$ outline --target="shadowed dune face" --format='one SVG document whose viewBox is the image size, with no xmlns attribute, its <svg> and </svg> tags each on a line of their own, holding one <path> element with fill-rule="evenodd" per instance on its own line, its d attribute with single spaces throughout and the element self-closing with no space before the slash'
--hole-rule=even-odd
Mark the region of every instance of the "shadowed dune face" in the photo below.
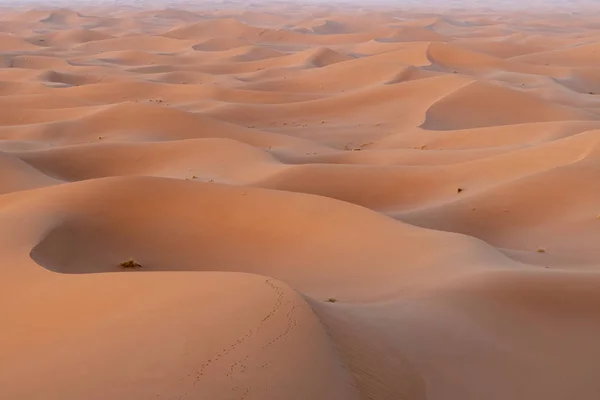
<svg viewBox="0 0 600 400">
<path fill-rule="evenodd" d="M 596 400 L 600 387 L 597 377 L 600 292 L 600 184 L 600 75 L 597 70 L 600 15 L 594 3 L 533 1 L 526 11 L 511 2 L 460 4 L 428 2 L 394 4 L 244 3 L 230 1 L 177 4 L 66 4 L 57 8 L 25 3 L 1 8 L 0 23 L 0 399 L 47 399 L 384 400 Z"/>
</svg>

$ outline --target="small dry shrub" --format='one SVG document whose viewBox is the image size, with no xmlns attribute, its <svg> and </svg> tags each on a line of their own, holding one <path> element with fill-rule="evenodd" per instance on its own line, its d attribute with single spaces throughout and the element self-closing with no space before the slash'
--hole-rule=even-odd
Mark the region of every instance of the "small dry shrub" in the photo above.
<svg viewBox="0 0 600 400">
<path fill-rule="evenodd" d="M 143 266 L 140 264 L 132 259 L 130 259 L 120 263 L 120 267 L 126 269 L 133 269 L 140 268 Z"/>
</svg>

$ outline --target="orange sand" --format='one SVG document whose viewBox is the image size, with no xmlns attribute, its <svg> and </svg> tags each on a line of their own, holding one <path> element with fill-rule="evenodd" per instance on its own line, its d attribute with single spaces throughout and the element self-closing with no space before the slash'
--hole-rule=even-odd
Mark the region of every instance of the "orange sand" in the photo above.
<svg viewBox="0 0 600 400">
<path fill-rule="evenodd" d="M 582 6 L 574 13 L 532 1 L 530 11 L 491 10 L 486 2 L 446 7 L 331 5 L 287 3 L 243 5 L 225 1 L 198 7 L 191 5 L 86 6 L 50 9 L 24 5 L 3 8 L 0 20 L 0 399 L 15 400 L 139 400 L 143 399 L 282 400 L 594 400 L 600 398 L 600 317 L 600 178 L 600 14 Z M 130 258 L 142 266 L 130 270 L 119 265 Z"/>
</svg>

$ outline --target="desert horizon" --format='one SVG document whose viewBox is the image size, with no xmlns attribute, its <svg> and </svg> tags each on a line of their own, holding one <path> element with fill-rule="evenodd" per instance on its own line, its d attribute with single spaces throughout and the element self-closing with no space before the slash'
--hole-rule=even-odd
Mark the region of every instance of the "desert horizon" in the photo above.
<svg viewBox="0 0 600 400">
<path fill-rule="evenodd" d="M 600 395 L 597 379 L 600 293 L 600 146 L 600 9 L 590 1 L 440 1 L 423 1 L 121 2 L 0 2 L 0 399 L 21 400 L 213 399 L 218 400 L 596 400 Z"/>
</svg>

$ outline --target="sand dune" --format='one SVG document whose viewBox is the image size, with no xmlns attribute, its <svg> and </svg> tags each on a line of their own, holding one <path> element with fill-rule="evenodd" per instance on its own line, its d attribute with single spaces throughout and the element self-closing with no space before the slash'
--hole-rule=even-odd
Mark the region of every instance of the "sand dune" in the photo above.
<svg viewBox="0 0 600 400">
<path fill-rule="evenodd" d="M 9 154 L 2 152 L 0 155 L 0 163 L 2 170 L 0 193 L 4 194 L 41 187 L 50 186 L 62 183 L 58 180 L 54 179 L 17 158 Z"/>
<path fill-rule="evenodd" d="M 206 273 L 201 277 L 170 274 L 161 277 L 149 274 L 141 278 L 133 275 L 106 275 L 99 280 L 83 277 L 76 282 L 70 279 L 36 285 L 42 293 L 52 286 L 61 288 L 61 295 L 41 294 L 45 299 L 43 309 L 22 303 L 8 321 L 13 328 L 29 322 L 20 316 L 32 313 L 53 314 L 53 322 L 41 319 L 30 325 L 32 329 L 46 330 L 43 340 L 23 336 L 16 330 L 10 329 L 4 333 L 12 343 L 9 359 L 23 360 L 25 354 L 38 360 L 34 365 L 15 361 L 1 379 L 4 392 L 14 398 L 36 397 L 40 390 L 73 398 L 83 397 L 94 399 L 125 396 L 130 398 L 183 396 L 236 397 L 266 392 L 274 398 L 282 396 L 297 399 L 324 396 L 334 399 L 357 399 L 358 395 L 322 326 L 302 297 L 285 285 L 272 279 L 249 275 Z M 34 385 L 28 385 L 22 379 L 23 373 L 41 377 Z M 223 290 L 244 295 L 219 299 Z M 214 324 L 228 328 L 225 334 L 211 328 Z M 79 306 L 73 308 L 70 299 L 79 298 Z M 146 376 L 162 376 L 148 384 Z M 100 379 L 88 380 L 89 374 L 104 377 Z M 138 337 L 141 326 L 146 332 L 143 338 Z M 56 371 L 71 370 L 69 377 Z M 294 394 L 288 395 L 289 387 L 297 387 Z M 85 372 L 77 367 L 82 363 L 87 364 Z M 73 377 L 86 384 L 72 384 Z M 127 374 L 122 373 L 122 365 L 127 365 Z M 90 310 L 102 314 L 90 317 Z M 41 351 L 51 343 L 51 351 Z M 163 350 L 155 352 L 157 346 Z"/>
<path fill-rule="evenodd" d="M 272 49 L 256 46 L 243 46 L 219 53 L 217 56 L 220 61 L 243 62 L 255 61 L 277 57 L 285 56 L 285 53 Z"/>
<path fill-rule="evenodd" d="M 81 43 L 85 43 L 95 41 L 112 39 L 113 37 L 109 35 L 87 29 L 72 29 L 70 30 L 53 32 L 49 34 L 45 34 L 27 39 L 32 43 L 41 46 L 69 46 Z"/>
<path fill-rule="evenodd" d="M 199 115 L 151 104 L 144 104 L 132 102 L 127 102 L 113 105 L 89 108 L 79 112 L 74 118 L 57 122 L 60 126 L 61 136 L 67 140 L 79 131 L 79 138 L 91 139 L 95 140 L 100 139 L 98 135 L 119 132 L 127 133 L 131 130 L 146 134 L 161 133 L 176 138 L 180 134 L 186 135 L 190 134 L 201 136 L 205 134 L 211 136 L 217 133 L 228 132 L 227 135 L 242 134 L 246 132 L 253 133 L 253 131 L 218 121 Z M 57 111 L 52 111 L 46 118 L 58 120 Z M 61 111 L 72 115 L 76 109 Z"/>
<path fill-rule="evenodd" d="M 546 67 L 542 68 L 520 63 L 513 62 L 495 57 L 484 53 L 464 49 L 451 43 L 432 42 L 428 47 L 427 52 L 427 56 L 433 68 L 443 69 L 449 72 L 456 72 L 473 74 L 473 75 L 497 71 L 510 72 L 514 72 L 533 75 L 539 75 L 550 74 L 556 70 Z"/>
<path fill-rule="evenodd" d="M 358 18 L 349 16 L 337 16 L 333 15 L 320 19 L 310 19 L 303 23 L 294 26 L 295 29 L 303 29 L 310 32 L 321 35 L 342 34 L 357 33 L 372 30 L 377 27 L 378 23 L 390 22 L 388 18 L 369 18 L 367 19 L 359 17 Z"/>
<path fill-rule="evenodd" d="M 159 176 L 202 181 L 221 182 L 237 184 L 249 184 L 256 178 L 262 179 L 269 170 L 277 171 L 283 168 L 272 155 L 253 146 L 229 139 L 216 139 L 210 138 L 150 143 L 102 143 L 71 146 L 19 154 L 19 157 L 30 165 L 50 175 L 71 181 L 92 179 L 110 176 L 143 175 Z M 175 157 L 177 162 L 172 162 Z"/>
<path fill-rule="evenodd" d="M 593 95 L 598 92 L 600 92 L 600 76 L 594 68 L 582 68 L 581 69 L 573 70 L 569 76 L 557 78 L 556 81 L 572 90 L 580 93 Z"/>
<path fill-rule="evenodd" d="M 133 49 L 140 51 L 169 52 L 175 52 L 190 47 L 189 43 L 157 36 L 142 36 L 138 37 L 134 36 L 127 36 L 129 37 L 107 39 L 96 41 L 88 42 L 75 47 L 75 49 L 92 52 L 97 51 L 117 51 Z"/>
<path fill-rule="evenodd" d="M 596 117 L 576 109 L 550 103 L 525 93 L 483 82 L 475 82 L 463 87 L 448 95 L 433 105 L 427 112 L 427 119 L 422 127 L 426 129 L 461 129 L 497 125 L 511 125 L 530 122 L 541 122 L 563 120 L 590 120 Z M 504 107 L 509 105 L 514 108 L 512 113 L 508 115 L 502 111 Z"/>
<path fill-rule="evenodd" d="M 326 98 L 298 103 L 274 105 L 267 107 L 261 105 L 235 104 L 224 105 L 209 112 L 212 116 L 242 125 L 263 126 L 266 116 L 275 110 L 282 121 L 283 129 L 292 129 L 296 127 L 308 128 L 320 125 L 336 130 L 351 126 L 361 128 L 363 124 L 368 124 L 383 132 L 402 126 L 420 125 L 425 119 L 429 108 L 448 93 L 469 84 L 472 80 L 453 74 L 420 79 L 385 85 L 373 85 L 348 92 L 342 92 Z M 365 132 L 362 141 L 369 142 L 369 132 Z M 380 126 L 385 122 L 388 128 Z"/>
<path fill-rule="evenodd" d="M 6 67 L 13 68 L 17 68 L 38 69 L 42 70 L 56 68 L 68 68 L 69 64 L 66 60 L 59 58 L 50 56 L 30 55 L 21 55 L 17 56 L 11 57 Z"/>
<path fill-rule="evenodd" d="M 340 92 L 345 90 L 360 89 L 373 84 L 396 83 L 416 79 L 435 76 L 436 72 L 419 68 L 417 67 L 428 63 L 424 54 L 427 44 L 419 44 L 399 49 L 374 55 L 370 57 L 360 57 L 352 59 L 346 59 L 339 63 L 334 62 L 327 65 L 323 65 L 327 58 L 335 60 L 335 56 L 342 59 L 339 55 L 323 49 L 320 54 L 313 56 L 325 68 L 313 69 L 286 74 L 284 76 L 269 80 L 263 78 L 246 86 L 246 88 L 273 91 L 298 92 Z M 364 74 L 365 68 L 369 68 L 370 74 Z"/>
<path fill-rule="evenodd" d="M 90 61 L 90 57 L 86 57 L 82 60 L 81 58 L 72 58 L 77 63 L 83 65 L 96 65 L 96 60 L 100 61 L 104 63 L 131 66 L 145 66 L 163 63 L 169 61 L 169 56 L 152 52 L 153 48 L 151 42 L 148 51 L 140 50 L 132 50 L 137 48 L 132 46 L 133 49 L 100 51 Z M 103 42 L 99 42 L 101 48 Z M 87 62 L 83 60 L 88 60 Z"/>
<path fill-rule="evenodd" d="M 56 8 L 52 9 L 44 8 L 34 8 L 29 10 L 16 13 L 11 15 L 9 14 L 6 19 L 21 21 L 31 22 L 54 23 L 62 24 L 65 23 L 77 23 L 82 17 L 81 13 L 65 8 Z"/>
<path fill-rule="evenodd" d="M 19 51 L 27 51 L 36 50 L 40 48 L 30 43 L 23 39 L 6 34 L 0 34 L 0 51 L 6 52 Z"/>
<path fill-rule="evenodd" d="M 462 47 L 473 51 L 490 55 L 496 57 L 504 59 L 521 56 L 522 55 L 540 52 L 548 48 L 541 43 L 539 44 L 533 44 L 521 43 L 522 36 L 520 33 L 516 33 L 491 41 L 487 38 L 474 38 L 470 40 L 464 40 L 456 44 Z"/>
<path fill-rule="evenodd" d="M 594 42 L 587 44 L 582 44 L 563 49 L 540 52 L 511 58 L 514 60 L 525 63 L 549 65 L 556 65 L 570 67 L 584 67 L 597 62 L 600 56 L 598 55 L 599 45 Z"/>
<path fill-rule="evenodd" d="M 600 392 L 597 378 L 600 292 L 599 263 L 600 75 L 597 70 L 600 18 L 592 3 L 528 3 L 529 10 L 510 10 L 516 3 L 465 2 L 392 4 L 248 3 L 230 1 L 201 3 L 61 4 L 57 7 L 9 4 L 0 11 L 0 200 L 0 399 L 79 399 L 352 400 L 595 400 Z"/>
<path fill-rule="evenodd" d="M 393 43 L 398 42 L 419 42 L 423 41 L 430 42 L 435 42 L 439 41 L 442 42 L 449 41 L 450 38 L 423 27 L 412 27 L 400 27 L 387 36 L 375 39 L 380 42 L 389 42 Z"/>
<path fill-rule="evenodd" d="M 241 22 L 234 18 L 216 18 L 174 28 L 166 32 L 163 36 L 176 39 L 205 39 L 214 38 L 216 32 L 224 33 L 229 37 L 253 37 L 261 35 L 265 30 L 258 27 L 251 26 Z"/>
<path fill-rule="evenodd" d="M 251 43 L 246 40 L 242 38 L 230 37 L 212 37 L 214 38 L 207 39 L 194 45 L 193 48 L 194 50 L 205 51 L 222 51 L 234 49 L 236 48 L 250 45 Z"/>
<path fill-rule="evenodd" d="M 291 279 L 303 290 L 326 296 L 325 290 L 334 290 L 330 285 L 331 279 L 337 279 L 341 286 L 335 291 L 349 299 L 371 297 L 376 294 L 367 289 L 370 284 L 379 287 L 378 297 L 387 292 L 380 286 L 382 277 L 405 277 L 408 290 L 411 282 L 426 278 L 426 270 L 439 270 L 438 280 L 449 279 L 436 258 L 426 257 L 419 253 L 405 254 L 411 262 L 403 268 L 396 268 L 390 253 L 402 251 L 391 247 L 390 243 L 401 238 L 409 246 L 445 241 L 454 244 L 443 253 L 464 254 L 474 262 L 455 264 L 456 274 L 477 270 L 477 259 L 490 259 L 498 265 L 511 265 L 496 250 L 475 239 L 453 234 L 428 231 L 400 224 L 365 208 L 321 197 L 208 183 L 160 178 L 131 177 L 101 179 L 51 187 L 38 201 L 44 199 L 51 213 L 60 212 L 64 218 L 49 220 L 39 228 L 37 243 L 31 250 L 31 257 L 46 268 L 64 273 L 85 273 L 118 271 L 119 258 L 136 257 L 151 270 L 220 270 L 274 275 L 281 279 Z M 360 268 L 350 268 L 343 279 L 337 275 L 349 265 L 357 265 L 371 258 L 376 248 L 379 255 L 377 274 Z M 357 223 L 376 226 L 380 235 L 367 241 L 348 227 Z M 334 232 L 335 239 L 319 252 L 310 251 L 322 237 L 330 237 Z M 163 193 L 157 202 L 138 204 L 134 199 L 158 192 Z M 22 205 L 24 214 L 32 207 L 38 207 L 32 195 L 28 201 L 6 198 Z M 328 228 L 318 235 L 307 236 L 305 231 L 325 222 Z M 263 219 L 270 214 L 267 224 L 270 228 L 256 231 L 254 221 Z M 151 253 L 141 254 L 149 240 L 162 244 Z M 345 260 L 344 264 L 330 264 L 332 254 L 339 254 Z M 178 205 L 169 215 L 160 212 L 161 207 Z M 123 225 L 117 235 L 106 235 L 107 230 Z M 160 223 L 163 232 L 159 235 L 149 227 Z M 267 264 L 260 254 L 265 251 L 273 258 Z M 108 253 L 101 251 L 106 245 L 115 251 Z M 287 213 L 287 207 L 295 207 L 295 214 Z M 192 210 L 204 210 L 198 213 L 190 220 Z M 229 215 L 227 224 L 222 224 L 223 215 Z M 305 243 L 293 249 L 298 239 Z M 307 274 L 303 265 L 316 272 Z M 80 219 L 81 215 L 102 217 Z M 387 290 L 395 291 L 398 287 L 392 284 Z M 81 260 L 92 255 L 93 262 Z M 188 234 L 182 231 L 182 225 L 187 225 Z M 228 251 L 232 245 L 236 246 L 237 252 Z M 131 205 L 116 207 L 121 201 Z M 126 220 L 138 223 L 122 225 Z M 16 192 L 13 196 L 19 196 L 27 192 Z M 348 253 L 341 248 L 354 248 Z M 98 192 L 104 193 L 100 202 Z"/>
<path fill-rule="evenodd" d="M 204 19 L 205 17 L 201 15 L 201 12 L 196 12 L 188 10 L 183 10 L 168 7 L 164 9 L 135 11 L 127 14 L 128 17 L 143 18 L 152 18 L 165 19 L 188 22 L 193 22 Z"/>
<path fill-rule="evenodd" d="M 43 18 L 39 21 L 43 23 L 56 24 L 75 24 L 80 23 L 83 17 L 80 13 L 73 11 L 69 9 L 58 9 L 50 12 Z"/>
<path fill-rule="evenodd" d="M 223 58 L 197 67 L 201 71 L 217 75 L 230 74 L 241 74 L 270 69 L 281 68 L 292 68 L 296 69 L 305 68 L 320 68 L 328 65 L 353 59 L 353 57 L 333 50 L 327 47 L 320 46 L 290 54 L 276 53 L 276 50 L 271 50 L 263 49 L 260 53 L 263 57 L 250 57 L 242 55 L 226 58 L 227 54 Z M 203 58 L 201 54 L 196 53 L 195 58 Z M 231 49 L 227 53 L 231 54 Z M 264 57 L 266 55 L 270 57 Z"/>
</svg>

